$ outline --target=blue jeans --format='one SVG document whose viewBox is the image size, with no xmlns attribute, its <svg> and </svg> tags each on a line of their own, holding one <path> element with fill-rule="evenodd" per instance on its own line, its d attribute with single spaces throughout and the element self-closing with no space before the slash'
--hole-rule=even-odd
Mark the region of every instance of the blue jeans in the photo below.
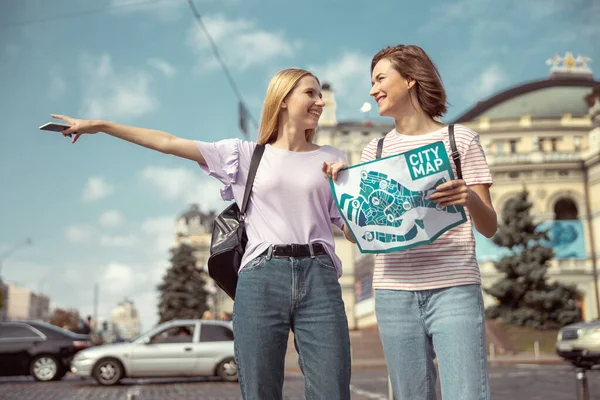
<svg viewBox="0 0 600 400">
<path fill-rule="evenodd" d="M 433 359 L 437 358 L 443 400 L 490 400 L 489 381 L 487 366 L 485 318 L 480 285 L 464 285 L 439 289 L 416 291 L 390 290 L 376 290 L 376 313 L 387 365 L 396 400 L 436 400 L 436 371 Z"/>
<path fill-rule="evenodd" d="M 244 400 L 282 400 L 286 349 L 290 330 L 294 332 L 296 349 L 299 356 L 299 364 L 305 377 L 305 399 L 332 400 L 350 400 L 350 344 L 347 319 L 335 268 L 329 256 L 320 255 L 313 258 L 308 257 L 294 258 L 270 258 L 261 255 L 246 265 L 240 273 L 236 293 L 233 318 L 235 342 L 235 353 L 242 393 Z"/>
</svg>

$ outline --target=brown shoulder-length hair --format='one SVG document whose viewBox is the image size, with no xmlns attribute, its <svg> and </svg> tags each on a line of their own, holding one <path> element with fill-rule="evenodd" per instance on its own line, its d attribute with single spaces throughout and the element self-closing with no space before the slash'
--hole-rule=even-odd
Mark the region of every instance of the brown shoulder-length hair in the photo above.
<svg viewBox="0 0 600 400">
<path fill-rule="evenodd" d="M 447 99 L 445 90 L 439 72 L 435 65 L 424 50 L 420 47 L 415 45 L 397 45 L 387 47 L 376 54 L 373 58 L 371 64 L 371 75 L 377 63 L 383 59 L 388 59 L 395 70 L 399 73 L 406 79 L 411 79 L 415 81 L 416 94 L 421 107 L 431 118 L 440 117 L 447 111 Z"/>
</svg>

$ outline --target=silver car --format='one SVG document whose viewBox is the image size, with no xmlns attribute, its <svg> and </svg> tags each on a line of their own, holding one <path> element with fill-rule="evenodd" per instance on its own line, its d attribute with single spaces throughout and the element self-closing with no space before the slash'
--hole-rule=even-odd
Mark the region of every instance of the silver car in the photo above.
<svg viewBox="0 0 600 400">
<path fill-rule="evenodd" d="M 582 368 L 591 368 L 597 365 L 600 366 L 600 320 L 586 322 L 581 322 L 566 326 L 560 329 L 557 339 L 556 348 L 558 354 L 569 361 L 576 366 Z"/>
<path fill-rule="evenodd" d="M 232 322 L 200 320 L 174 320 L 159 325 L 129 342 L 103 345 L 94 347 L 78 352 L 71 364 L 71 371 L 81 377 L 94 377 L 101 385 L 114 385 L 123 378 L 205 376 L 218 376 L 227 381 L 238 381 L 237 368 L 234 358 L 234 347 Z"/>
</svg>

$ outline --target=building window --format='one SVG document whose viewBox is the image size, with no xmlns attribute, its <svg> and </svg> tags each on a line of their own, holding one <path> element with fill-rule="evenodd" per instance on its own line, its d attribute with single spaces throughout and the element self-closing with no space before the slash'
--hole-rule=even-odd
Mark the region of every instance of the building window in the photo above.
<svg viewBox="0 0 600 400">
<path fill-rule="evenodd" d="M 538 141 L 538 146 L 537 150 L 541 152 L 544 152 L 544 139 L 542 138 L 541 137 Z"/>
<path fill-rule="evenodd" d="M 517 144 L 517 140 L 510 140 L 509 142 L 510 146 L 510 150 L 511 154 L 515 154 L 517 152 L 516 149 Z"/>
<path fill-rule="evenodd" d="M 555 220 L 578 220 L 578 212 L 577 207 L 575 203 L 572 199 L 568 198 L 561 198 L 556 202 L 554 206 Z"/>
<path fill-rule="evenodd" d="M 496 154 L 504 154 L 504 141 L 502 140 L 497 140 L 496 143 Z"/>
<path fill-rule="evenodd" d="M 569 171 L 567 170 L 559 170 L 558 173 L 558 175 L 564 177 L 569 175 Z"/>
<path fill-rule="evenodd" d="M 575 151 L 580 151 L 581 149 L 581 136 L 575 136 L 574 139 L 574 143 Z"/>
<path fill-rule="evenodd" d="M 558 138 L 551 138 L 551 144 L 552 152 L 557 152 L 557 146 Z"/>
<path fill-rule="evenodd" d="M 513 178 L 518 178 L 519 176 L 519 172 L 515 171 L 512 171 L 508 173 L 508 175 L 509 177 L 515 179 Z"/>
<path fill-rule="evenodd" d="M 342 130 L 341 133 L 343 136 L 347 136 L 349 133 L 350 132 L 346 130 Z"/>
</svg>

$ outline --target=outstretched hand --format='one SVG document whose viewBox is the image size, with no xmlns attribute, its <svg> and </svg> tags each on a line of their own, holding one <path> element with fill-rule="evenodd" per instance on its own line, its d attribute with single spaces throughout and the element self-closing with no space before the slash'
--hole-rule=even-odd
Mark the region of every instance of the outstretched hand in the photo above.
<svg viewBox="0 0 600 400">
<path fill-rule="evenodd" d="M 470 201 L 473 196 L 465 181 L 461 179 L 446 182 L 436 187 L 436 192 L 431 195 L 430 198 L 433 202 L 443 207 L 454 205 L 468 206 Z"/>
<path fill-rule="evenodd" d="M 97 123 L 91 120 L 85 120 L 75 119 L 67 116 L 55 114 L 51 114 L 51 118 L 59 119 L 65 121 L 69 126 L 69 128 L 62 131 L 61 134 L 66 137 L 72 137 L 72 143 L 76 142 L 82 134 L 94 134 L 99 132 L 100 130 Z"/>
<path fill-rule="evenodd" d="M 337 180 L 337 176 L 339 171 L 343 169 L 348 167 L 348 166 L 345 162 L 339 161 L 335 161 L 337 162 L 323 162 L 322 169 L 325 179 L 331 178 L 335 181 Z"/>
</svg>

